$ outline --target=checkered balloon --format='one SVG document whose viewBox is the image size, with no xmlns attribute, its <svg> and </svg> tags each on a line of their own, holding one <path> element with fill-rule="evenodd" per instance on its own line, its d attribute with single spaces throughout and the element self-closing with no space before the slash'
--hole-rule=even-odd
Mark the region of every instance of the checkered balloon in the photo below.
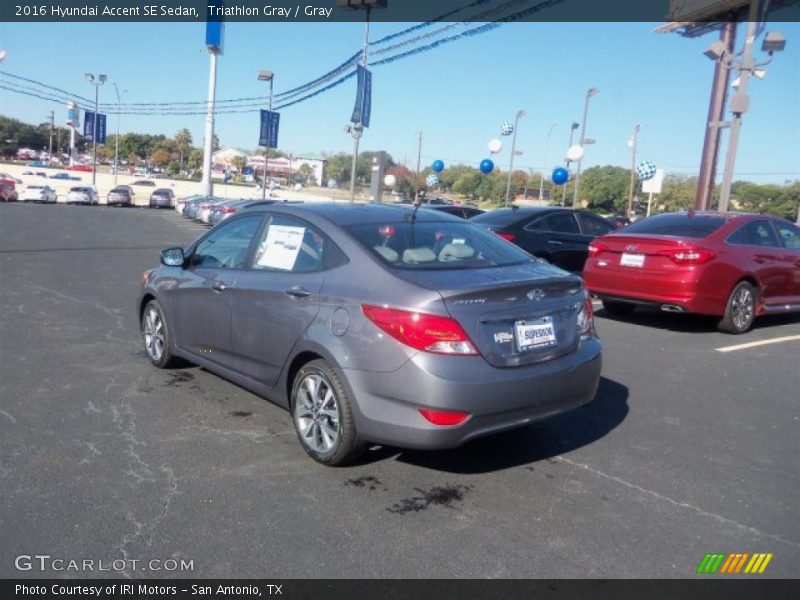
<svg viewBox="0 0 800 600">
<path fill-rule="evenodd" d="M 428 187 L 434 187 L 438 185 L 439 181 L 439 179 L 437 175 L 433 174 L 429 174 L 426 179 L 426 183 Z"/>
<path fill-rule="evenodd" d="M 514 132 L 514 127 L 512 123 L 508 121 L 504 121 L 501 126 L 501 135 L 506 136 L 510 135 Z"/>
<path fill-rule="evenodd" d="M 642 161 L 637 165 L 636 170 L 639 179 L 643 181 L 648 180 L 654 177 L 656 173 L 656 164 L 651 161 Z"/>
</svg>

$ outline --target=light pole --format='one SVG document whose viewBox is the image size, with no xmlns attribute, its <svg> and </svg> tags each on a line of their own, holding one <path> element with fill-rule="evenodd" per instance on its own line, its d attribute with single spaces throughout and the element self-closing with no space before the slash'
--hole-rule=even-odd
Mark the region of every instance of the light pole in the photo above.
<svg viewBox="0 0 800 600">
<path fill-rule="evenodd" d="M 516 150 L 515 149 L 519 119 L 527 115 L 526 110 L 520 110 L 515 114 L 514 129 L 512 139 L 511 155 L 510 160 L 509 171 L 507 181 L 507 187 L 505 197 L 505 206 L 508 206 L 509 202 L 511 182 L 512 178 L 514 158 Z"/>
<path fill-rule="evenodd" d="M 49 156 L 48 161 L 51 166 L 53 161 L 52 152 L 53 144 L 54 122 L 54 111 L 50 110 L 49 115 L 50 127 L 48 156 Z"/>
<path fill-rule="evenodd" d="M 627 216 L 630 218 L 632 214 L 632 207 L 635 182 L 635 169 L 638 134 L 641 125 L 636 124 L 630 139 L 629 139 L 628 144 L 632 151 L 630 180 L 630 184 L 628 197 Z"/>
<path fill-rule="evenodd" d="M 274 74 L 272 71 L 262 70 L 258 72 L 257 81 L 269 81 L 268 109 L 271 113 L 273 105 L 273 96 Z M 264 171 L 262 181 L 262 200 L 266 200 L 266 192 L 268 176 L 268 171 L 269 135 L 267 135 L 267 144 L 264 151 L 264 160 L 265 158 Z"/>
<path fill-rule="evenodd" d="M 210 63 L 207 108 L 207 112 L 205 120 L 203 168 L 201 185 L 203 195 L 210 197 L 213 193 L 212 164 L 215 104 L 217 71 L 218 56 L 221 50 L 219 46 L 207 44 L 210 57 Z"/>
<path fill-rule="evenodd" d="M 719 59 L 728 61 L 728 64 L 739 71 L 737 90 L 730 103 L 730 109 L 733 114 L 733 119 L 730 125 L 731 130 L 726 158 L 724 177 L 721 186 L 718 210 L 725 213 L 729 208 L 730 194 L 735 164 L 736 153 L 743 114 L 749 110 L 750 98 L 747 92 L 747 85 L 751 75 L 762 79 L 767 73 L 759 68 L 768 64 L 772 61 L 773 53 L 782 51 L 785 46 L 785 39 L 782 34 L 775 32 L 767 33 L 762 43 L 762 50 L 770 55 L 766 61 L 756 62 L 753 57 L 753 44 L 757 36 L 758 20 L 758 2 L 752 2 L 744 47 L 739 62 L 733 63 L 734 57 L 727 52 L 723 52 Z"/>
<path fill-rule="evenodd" d="M 423 133 L 421 130 L 418 135 L 418 154 L 417 159 L 416 172 L 413 189 L 414 191 L 414 196 L 412 200 L 414 202 L 416 202 L 418 193 L 417 187 L 417 183 L 420 176 L 421 156 Z"/>
<path fill-rule="evenodd" d="M 116 83 L 112 81 L 117 99 L 117 119 L 116 128 L 115 147 L 114 170 L 114 186 L 118 185 L 117 184 L 119 161 L 119 143 L 121 111 L 121 96 Z M 128 90 L 123 90 L 122 94 L 126 93 Z"/>
<path fill-rule="evenodd" d="M 574 134 L 580 125 L 578 122 L 572 122 L 570 130 L 570 135 L 568 148 L 572 148 L 574 138 Z M 562 194 L 561 207 L 565 206 L 566 190 L 566 182 L 563 187 Z M 566 164 L 566 168 L 569 172 L 570 161 L 567 157 Z"/>
<path fill-rule="evenodd" d="M 542 199 L 544 188 L 544 175 L 547 168 L 547 159 L 549 140 L 556 125 L 554 122 L 550 127 L 546 136 L 544 148 L 543 158 L 542 165 L 542 170 L 540 175 L 539 196 L 539 201 L 543 200 Z"/>
<path fill-rule="evenodd" d="M 93 187 L 96 183 L 97 157 L 96 151 L 97 143 L 97 134 L 99 115 L 98 116 L 99 104 L 99 87 L 104 84 L 107 78 L 106 74 L 99 74 L 96 82 L 94 74 L 86 73 L 85 76 L 89 83 L 95 87 L 95 108 L 93 122 L 93 131 L 92 135 L 93 147 L 93 160 L 92 183 Z"/>
<path fill-rule="evenodd" d="M 589 102 L 590 98 L 598 93 L 597 87 L 592 87 L 586 91 L 582 126 L 581 127 L 581 134 L 579 144 L 582 147 L 588 143 L 585 136 L 586 132 Z M 578 161 L 574 188 L 573 207 L 577 204 L 578 200 L 582 160 L 582 156 Z"/>
</svg>

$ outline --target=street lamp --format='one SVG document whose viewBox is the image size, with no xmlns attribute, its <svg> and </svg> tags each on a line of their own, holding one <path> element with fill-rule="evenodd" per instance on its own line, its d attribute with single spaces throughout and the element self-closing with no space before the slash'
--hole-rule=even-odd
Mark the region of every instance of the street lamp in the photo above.
<svg viewBox="0 0 800 600">
<path fill-rule="evenodd" d="M 258 72 L 257 81 L 265 81 L 269 82 L 268 109 L 271 113 L 273 105 L 273 95 L 274 73 L 268 70 L 262 70 Z M 264 155 L 265 162 L 262 183 L 262 199 L 266 199 L 266 191 L 268 175 L 268 159 L 269 145 L 265 146 Z M 267 144 L 270 143 L 267 138 Z"/>
<path fill-rule="evenodd" d="M 754 76 L 762 80 L 767 73 L 760 68 L 772 62 L 773 53 L 782 51 L 785 47 L 785 38 L 780 32 L 771 32 L 767 33 L 762 43 L 761 51 L 768 52 L 769 58 L 758 63 L 753 56 L 753 44 L 757 36 L 758 20 L 755 13 L 759 3 L 753 2 L 751 6 L 751 12 L 747 28 L 744 47 L 740 54 L 741 58 L 737 62 L 734 55 L 726 51 L 721 53 L 715 52 L 709 55 L 710 48 L 705 55 L 710 56 L 731 68 L 739 71 L 738 83 L 735 94 L 730 101 L 730 109 L 734 116 L 730 123 L 719 123 L 722 127 L 730 126 L 731 129 L 726 157 L 725 170 L 721 186 L 718 210 L 724 213 L 728 210 L 738 142 L 742 121 L 742 115 L 748 111 L 750 103 L 750 97 L 747 92 L 747 85 L 750 78 Z"/>
<path fill-rule="evenodd" d="M 517 133 L 519 119 L 526 116 L 526 110 L 520 110 L 515 114 L 514 128 L 512 140 L 511 154 L 505 199 L 505 206 L 508 206 L 509 202 L 511 182 L 513 170 L 514 157 L 516 153 L 515 149 Z"/>
<path fill-rule="evenodd" d="M 630 139 L 628 141 L 628 146 L 632 149 L 630 184 L 628 199 L 627 216 L 630 218 L 632 214 L 632 207 L 635 182 L 635 168 L 638 134 L 641 125 L 636 124 Z"/>
<path fill-rule="evenodd" d="M 587 122 L 589 101 L 591 97 L 595 96 L 598 92 L 597 87 L 591 87 L 586 92 L 584 108 L 583 121 L 581 128 L 581 135 L 579 143 L 582 147 L 590 142 L 585 136 Z M 573 200 L 573 207 L 577 204 L 579 192 L 580 177 L 582 162 L 582 157 L 578 161 L 578 166 L 577 166 Z"/>
<path fill-rule="evenodd" d="M 571 124 L 570 133 L 569 144 L 567 148 L 571 148 L 573 144 L 574 136 L 575 131 L 579 128 L 580 124 L 578 122 L 574 122 Z M 562 195 L 561 206 L 565 206 L 566 190 L 566 184 L 563 185 Z M 571 160 L 567 158 L 566 163 L 566 168 L 568 172 Z"/>
<path fill-rule="evenodd" d="M 94 113 L 92 138 L 93 144 L 93 162 L 92 183 L 93 187 L 96 183 L 97 157 L 96 151 L 97 143 L 98 114 L 99 106 L 99 87 L 103 85 L 108 77 L 104 74 L 99 74 L 96 82 L 94 74 L 86 73 L 85 77 L 89 83 L 95 87 L 95 109 Z"/>
<path fill-rule="evenodd" d="M 121 109 L 121 96 L 116 83 L 112 81 L 116 95 L 118 108 L 117 113 L 117 120 L 115 144 L 114 173 L 114 186 L 117 185 L 119 153 L 119 145 Z M 123 90 L 122 94 L 127 93 L 127 90 Z"/>
<path fill-rule="evenodd" d="M 542 165 L 542 170 L 540 174 L 539 196 L 538 200 L 541 201 L 542 199 L 544 188 L 544 178 L 545 172 L 547 168 L 547 158 L 549 141 L 552 133 L 557 124 L 553 123 L 550 127 L 546 136 L 544 150 Z"/>
</svg>

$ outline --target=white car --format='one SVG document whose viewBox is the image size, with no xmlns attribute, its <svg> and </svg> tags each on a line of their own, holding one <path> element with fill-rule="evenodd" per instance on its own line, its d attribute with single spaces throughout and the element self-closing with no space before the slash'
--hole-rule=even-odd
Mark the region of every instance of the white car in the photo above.
<svg viewBox="0 0 800 600">
<path fill-rule="evenodd" d="M 28 185 L 23 191 L 21 200 L 26 202 L 29 201 L 49 203 L 55 203 L 57 200 L 57 195 L 55 190 L 49 186 L 45 185 Z"/>
<path fill-rule="evenodd" d="M 211 210 L 214 205 L 227 201 L 223 198 L 214 197 L 208 199 L 200 205 L 195 219 L 209 225 L 209 221 Z"/>
<path fill-rule="evenodd" d="M 83 204 L 88 204 L 92 205 L 99 204 L 99 197 L 96 188 L 91 185 L 83 185 L 70 188 L 66 200 L 66 204 L 74 204 L 78 203 Z"/>
</svg>

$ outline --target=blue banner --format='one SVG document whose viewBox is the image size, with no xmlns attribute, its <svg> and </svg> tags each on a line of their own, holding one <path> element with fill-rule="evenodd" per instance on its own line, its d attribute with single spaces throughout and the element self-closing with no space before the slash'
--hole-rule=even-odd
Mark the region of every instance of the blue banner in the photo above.
<svg viewBox="0 0 800 600">
<path fill-rule="evenodd" d="M 357 79 L 358 79 L 356 100 L 351 119 L 352 123 L 360 123 L 365 127 L 369 127 L 371 112 L 371 87 L 372 89 L 371 73 L 368 69 L 358 64 L 357 71 Z"/>
<path fill-rule="evenodd" d="M 265 110 L 261 110 L 260 134 L 259 139 L 259 145 L 268 148 L 278 148 L 278 139 L 280 116 L 279 112 Z"/>
<path fill-rule="evenodd" d="M 215 52 L 221 56 L 223 53 L 224 24 L 222 15 L 224 6 L 223 0 L 209 0 L 207 4 L 206 45 L 209 51 Z"/>
<path fill-rule="evenodd" d="M 95 112 L 85 111 L 83 136 L 86 142 L 94 142 Z M 97 114 L 97 143 L 102 144 L 106 143 L 106 115 L 102 114 Z"/>
</svg>

